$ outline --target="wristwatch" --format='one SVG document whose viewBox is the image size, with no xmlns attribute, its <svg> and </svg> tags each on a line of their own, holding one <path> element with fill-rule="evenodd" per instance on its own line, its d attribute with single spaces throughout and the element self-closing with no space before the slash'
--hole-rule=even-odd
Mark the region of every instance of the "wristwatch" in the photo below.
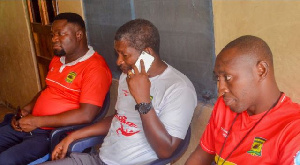
<svg viewBox="0 0 300 165">
<path fill-rule="evenodd" d="M 149 103 L 140 103 L 135 105 L 135 110 L 136 110 L 141 114 L 147 114 L 153 107 L 151 102 Z"/>
</svg>

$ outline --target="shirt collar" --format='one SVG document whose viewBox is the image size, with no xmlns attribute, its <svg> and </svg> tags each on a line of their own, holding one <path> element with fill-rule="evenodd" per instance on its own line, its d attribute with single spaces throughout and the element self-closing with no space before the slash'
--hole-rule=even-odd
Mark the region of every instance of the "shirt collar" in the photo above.
<svg viewBox="0 0 300 165">
<path fill-rule="evenodd" d="M 69 63 L 65 64 L 65 56 L 60 57 L 60 61 L 63 65 L 60 68 L 59 72 L 61 73 L 66 66 L 71 66 L 75 65 L 80 62 L 82 62 L 90 58 L 95 52 L 93 48 L 94 47 L 88 46 L 89 49 L 86 54 L 75 60 Z"/>
</svg>

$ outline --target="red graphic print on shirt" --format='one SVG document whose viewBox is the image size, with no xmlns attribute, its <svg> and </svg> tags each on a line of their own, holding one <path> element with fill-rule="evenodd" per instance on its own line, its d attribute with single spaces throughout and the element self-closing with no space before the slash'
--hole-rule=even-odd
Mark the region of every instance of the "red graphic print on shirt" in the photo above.
<svg viewBox="0 0 300 165">
<path fill-rule="evenodd" d="M 124 90 L 122 90 L 125 96 L 128 96 L 129 94 L 129 92 L 128 91 L 123 89 Z"/>
<path fill-rule="evenodd" d="M 118 116 L 118 114 L 115 115 L 115 116 L 120 122 L 120 128 L 119 128 L 115 131 L 119 134 L 120 131 L 121 133 L 121 134 L 128 137 L 129 136 L 131 136 L 141 131 L 139 130 L 137 130 L 137 125 L 131 122 L 126 121 L 127 119 L 127 117 L 125 116 Z"/>
</svg>

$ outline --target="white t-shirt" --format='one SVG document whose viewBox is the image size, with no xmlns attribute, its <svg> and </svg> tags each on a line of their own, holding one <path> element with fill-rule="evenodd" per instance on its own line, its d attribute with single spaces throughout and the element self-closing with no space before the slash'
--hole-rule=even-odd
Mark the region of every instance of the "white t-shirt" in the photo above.
<svg viewBox="0 0 300 165">
<path fill-rule="evenodd" d="M 108 135 L 105 138 L 100 150 L 99 156 L 106 164 L 113 165 L 139 165 L 148 163 L 158 158 L 155 152 L 151 147 L 146 138 L 143 130 L 142 123 L 139 112 L 135 110 L 136 103 L 134 99 L 131 95 L 126 82 L 126 74 L 122 74 L 120 77 L 118 91 L 118 98 L 115 106 L 117 113 L 113 119 Z M 193 115 L 194 110 L 197 104 L 197 96 L 193 85 L 187 77 L 168 64 L 167 69 L 160 75 L 150 78 L 151 83 L 150 94 L 152 98 L 152 103 L 157 115 L 171 136 L 183 139 L 185 136 Z"/>
</svg>

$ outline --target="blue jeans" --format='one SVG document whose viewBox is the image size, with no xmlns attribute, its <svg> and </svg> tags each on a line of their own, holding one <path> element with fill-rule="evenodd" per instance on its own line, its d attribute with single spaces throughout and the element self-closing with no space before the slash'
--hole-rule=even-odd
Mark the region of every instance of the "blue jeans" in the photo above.
<svg viewBox="0 0 300 165">
<path fill-rule="evenodd" d="M 51 130 L 36 129 L 32 131 L 32 135 L 29 133 L 16 131 L 12 128 L 10 124 L 0 127 L 0 165 L 18 165 L 18 164 L 22 165 L 27 164 L 49 153 L 50 149 L 50 142 L 49 137 Z"/>
</svg>

